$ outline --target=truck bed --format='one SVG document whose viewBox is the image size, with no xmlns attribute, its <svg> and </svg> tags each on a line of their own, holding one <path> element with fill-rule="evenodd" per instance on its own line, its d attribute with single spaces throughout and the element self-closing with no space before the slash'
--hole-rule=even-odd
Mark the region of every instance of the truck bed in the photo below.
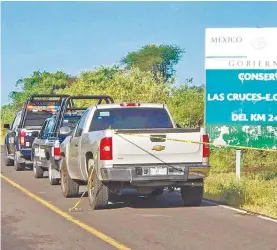
<svg viewBox="0 0 277 250">
<path fill-rule="evenodd" d="M 200 128 L 183 128 L 185 129 L 177 128 L 172 128 L 168 129 L 124 129 L 116 130 L 113 134 L 113 164 L 117 165 L 124 164 L 139 164 L 170 163 L 202 163 L 202 144 L 192 143 L 182 141 L 194 141 L 201 142 L 201 137 Z"/>
</svg>

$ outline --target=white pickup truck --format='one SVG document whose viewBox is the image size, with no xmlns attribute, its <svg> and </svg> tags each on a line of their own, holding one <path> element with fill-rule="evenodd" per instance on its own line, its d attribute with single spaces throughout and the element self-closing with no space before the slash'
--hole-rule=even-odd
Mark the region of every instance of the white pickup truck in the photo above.
<svg viewBox="0 0 277 250">
<path fill-rule="evenodd" d="M 167 106 L 163 104 L 141 103 L 120 103 L 118 104 L 105 104 L 95 105 L 87 109 L 83 114 L 73 133 L 65 139 L 61 146 L 61 158 L 60 164 L 61 178 L 61 188 L 64 197 L 71 197 L 79 194 L 79 185 L 88 185 L 88 196 L 90 204 L 93 209 L 97 209 L 107 206 L 109 199 L 109 194 L 125 188 L 135 188 L 139 193 L 156 196 L 163 193 L 164 187 L 172 191 L 179 187 L 185 206 L 200 206 L 203 195 L 203 179 L 208 175 L 209 169 L 208 159 L 209 153 L 209 139 L 204 128 L 178 128 L 172 118 Z M 60 128 L 63 133 L 69 128 Z M 188 141 L 200 142 L 194 144 Z"/>
</svg>

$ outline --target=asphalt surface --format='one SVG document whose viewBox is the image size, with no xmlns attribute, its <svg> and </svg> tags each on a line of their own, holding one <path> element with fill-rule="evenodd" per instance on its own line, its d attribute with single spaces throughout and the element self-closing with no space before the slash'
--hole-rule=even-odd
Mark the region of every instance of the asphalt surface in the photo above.
<svg viewBox="0 0 277 250">
<path fill-rule="evenodd" d="M 1 173 L 26 189 L 91 227 L 132 249 L 144 250 L 184 250 L 188 249 L 237 250 L 277 250 L 277 223 L 260 219 L 254 216 L 243 216 L 234 211 L 217 206 L 203 203 L 201 207 L 182 207 L 180 194 L 176 193 L 167 193 L 157 198 L 139 198 L 135 193 L 116 198 L 108 209 L 97 211 L 91 210 L 86 196 L 83 198 L 79 206 L 80 210 L 73 212 L 67 211 L 76 203 L 77 198 L 64 198 L 61 193 L 60 186 L 49 186 L 47 178 L 35 179 L 32 171 L 15 172 L 14 167 L 3 166 L 3 147 L 1 147 Z M 5 181 L 1 178 L 1 242 L 2 250 L 19 250 L 48 249 L 57 250 L 116 249 L 116 248 L 56 213 Z"/>
</svg>

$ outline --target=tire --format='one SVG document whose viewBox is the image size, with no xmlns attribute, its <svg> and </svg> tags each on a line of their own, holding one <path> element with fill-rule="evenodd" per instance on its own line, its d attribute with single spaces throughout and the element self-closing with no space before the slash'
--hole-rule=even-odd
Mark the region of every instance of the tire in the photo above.
<svg viewBox="0 0 277 250">
<path fill-rule="evenodd" d="M 79 184 L 73 180 L 71 178 L 68 173 L 68 172 L 65 162 L 64 164 L 64 160 L 61 160 L 61 165 L 62 163 L 60 170 L 61 168 L 61 187 L 62 193 L 65 198 L 74 197 L 78 195 L 79 193 Z"/>
<path fill-rule="evenodd" d="M 155 197 L 158 196 L 162 195 L 164 190 L 164 188 L 157 188 L 150 194 Z"/>
<path fill-rule="evenodd" d="M 101 182 L 98 178 L 96 172 L 92 167 L 92 165 L 93 161 L 90 160 L 88 164 L 90 170 L 89 177 L 91 174 L 92 169 L 93 171 L 91 179 L 92 180 L 88 180 L 88 197 L 90 205 L 93 210 L 97 210 L 103 208 L 104 208 L 108 205 L 109 195 L 109 190 L 108 186 Z"/>
<path fill-rule="evenodd" d="M 25 163 L 20 163 L 19 164 L 18 159 L 15 153 L 14 158 L 14 166 L 16 171 L 21 171 L 25 170 Z"/>
<path fill-rule="evenodd" d="M 48 174 L 48 178 L 50 185 L 58 185 L 59 183 L 59 179 L 55 178 L 52 177 L 52 165 L 53 164 L 49 163 Z"/>
<path fill-rule="evenodd" d="M 185 187 L 181 187 L 181 194 L 184 204 L 184 206 L 200 206 L 202 202 L 204 190 L 204 186 L 183 186 Z M 203 180 L 202 181 L 203 183 Z"/>
<path fill-rule="evenodd" d="M 6 166 L 14 166 L 14 160 L 9 158 L 8 155 L 8 151 L 6 147 L 5 148 L 4 162 Z"/>
<path fill-rule="evenodd" d="M 34 158 L 33 163 L 33 169 L 35 178 L 43 178 L 44 170 L 39 166 L 38 165 L 36 160 Z"/>
</svg>

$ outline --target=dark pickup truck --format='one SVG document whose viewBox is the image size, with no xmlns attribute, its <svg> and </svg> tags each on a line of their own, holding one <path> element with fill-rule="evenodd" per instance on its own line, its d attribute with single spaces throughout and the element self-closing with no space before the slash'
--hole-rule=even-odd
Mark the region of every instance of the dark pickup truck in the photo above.
<svg viewBox="0 0 277 250">
<path fill-rule="evenodd" d="M 92 100 L 97 101 L 97 104 L 101 104 L 104 100 L 108 104 L 114 103 L 113 97 L 108 96 L 71 96 L 64 99 L 61 105 L 61 107 L 57 114 L 45 120 L 40 131 L 38 136 L 33 142 L 32 149 L 33 169 L 35 178 L 43 178 L 44 171 L 48 171 L 49 184 L 54 185 L 58 185 L 60 180 L 59 164 L 60 158 L 60 145 L 64 140 L 75 128 L 79 121 L 79 119 L 84 111 L 87 109 L 86 104 Z"/>
<path fill-rule="evenodd" d="M 32 145 L 34 140 L 38 135 L 42 125 L 46 119 L 57 113 L 64 98 L 68 97 L 68 95 L 31 95 L 26 101 L 23 107 L 16 115 L 11 125 L 9 124 L 4 124 L 4 128 L 8 129 L 8 132 L 5 138 L 5 150 L 6 152 L 4 158 L 6 166 L 15 166 L 15 171 L 24 170 L 26 161 L 31 161 L 32 159 L 31 155 L 32 149 Z"/>
</svg>

